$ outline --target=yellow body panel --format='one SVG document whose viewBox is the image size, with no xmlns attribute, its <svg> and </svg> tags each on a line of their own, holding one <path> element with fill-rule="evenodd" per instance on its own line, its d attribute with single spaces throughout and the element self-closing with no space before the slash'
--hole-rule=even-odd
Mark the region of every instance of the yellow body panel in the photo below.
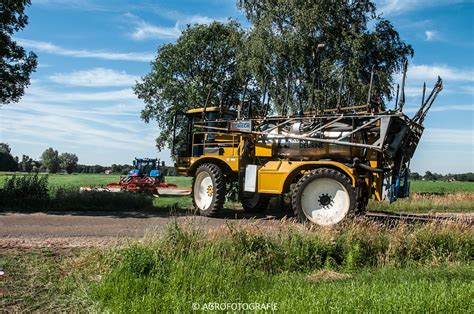
<svg viewBox="0 0 474 314">
<path fill-rule="evenodd" d="M 257 143 L 255 146 L 255 156 L 260 157 L 271 157 L 273 156 L 272 145 L 270 144 L 265 144 Z"/>
<path fill-rule="evenodd" d="M 383 197 L 382 193 L 383 183 L 383 175 L 378 173 L 373 173 L 372 176 L 372 182 L 368 183 L 368 186 L 373 189 L 376 202 L 377 201 L 381 201 Z M 378 162 L 376 161 L 370 161 L 370 166 L 374 168 L 378 168 Z"/>
<path fill-rule="evenodd" d="M 191 109 L 186 112 L 187 114 L 202 113 L 204 110 L 203 106 L 202 108 L 199 108 Z M 219 111 L 219 107 L 215 106 L 211 107 L 207 107 L 205 108 L 205 112 L 215 112 Z"/>
<path fill-rule="evenodd" d="M 189 162 L 189 166 L 176 167 L 178 174 L 181 175 L 187 176 L 197 169 L 198 165 L 204 163 L 220 161 L 226 163 L 230 168 L 233 172 L 237 172 L 239 169 L 239 157 L 227 156 L 218 155 L 208 154 L 210 155 L 205 155 L 197 157 L 188 158 Z"/>
<path fill-rule="evenodd" d="M 281 194 L 284 192 L 285 182 L 289 176 L 294 176 L 299 172 L 303 173 L 308 170 L 323 166 L 328 166 L 340 169 L 343 172 L 348 175 L 351 180 L 353 185 L 355 185 L 354 170 L 339 162 L 325 161 L 290 161 L 284 160 L 282 161 L 270 161 L 258 170 L 258 193 L 275 194 Z"/>
</svg>

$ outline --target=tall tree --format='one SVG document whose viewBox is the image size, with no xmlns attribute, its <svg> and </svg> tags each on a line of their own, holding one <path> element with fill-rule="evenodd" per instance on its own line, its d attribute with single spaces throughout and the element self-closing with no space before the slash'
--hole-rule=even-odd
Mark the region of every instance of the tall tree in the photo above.
<svg viewBox="0 0 474 314">
<path fill-rule="evenodd" d="M 18 167 L 18 163 L 17 158 L 11 155 L 11 149 L 7 143 L 0 143 L 0 171 L 17 171 Z"/>
<path fill-rule="evenodd" d="M 22 159 L 20 163 L 19 164 L 19 170 L 23 172 L 30 172 L 32 171 L 34 166 L 35 166 L 35 163 L 33 159 L 26 155 L 22 155 Z"/>
<path fill-rule="evenodd" d="M 70 153 L 62 153 L 59 157 L 61 169 L 65 170 L 68 174 L 72 173 L 76 171 L 77 171 L 78 159 L 77 155 Z"/>
<path fill-rule="evenodd" d="M 375 83 L 372 89 L 371 100 L 383 106 L 384 101 L 392 97 L 393 74 L 401 70 L 404 61 L 414 53 L 412 47 L 402 41 L 391 23 L 377 15 L 375 4 L 368 0 L 303 0 L 299 1 L 281 0 L 237 0 L 238 5 L 250 22 L 251 27 L 244 31 L 238 23 L 232 21 L 226 24 L 215 22 L 208 25 L 188 26 L 175 43 L 167 44 L 159 48 L 151 70 L 135 87 L 135 94 L 146 103 L 141 117 L 147 122 L 156 120 L 161 131 L 156 143 L 158 150 L 171 143 L 172 134 L 169 130 L 175 114 L 191 108 L 201 107 L 206 103 L 214 105 L 220 102 L 219 93 L 225 107 L 231 108 L 240 105 L 244 107 L 243 112 L 264 113 L 263 101 L 269 102 L 269 109 L 275 113 L 285 114 L 329 107 L 359 104 L 367 101 L 372 67 L 375 71 Z M 185 120 L 179 120 L 178 125 L 178 135 L 183 133 Z M 344 85 L 339 83 L 344 72 Z"/>
<path fill-rule="evenodd" d="M 54 148 L 48 148 L 42 153 L 41 160 L 43 165 L 47 170 L 48 172 L 53 173 L 57 173 L 60 169 L 60 161 L 58 151 L 53 149 Z"/>
<path fill-rule="evenodd" d="M 28 17 L 24 12 L 26 7 L 31 4 L 31 0 L 2 0 L 0 3 L 0 98 L 0 104 L 7 104 L 13 102 L 18 102 L 30 82 L 30 74 L 36 69 L 37 63 L 37 56 L 32 52 L 27 53 L 24 48 L 20 46 L 12 39 L 12 35 L 25 27 L 28 22 Z"/>
<path fill-rule="evenodd" d="M 276 110 L 285 114 L 289 106 L 294 113 L 300 105 L 306 110 L 317 107 L 334 107 L 339 103 L 344 106 L 364 102 L 367 98 L 372 66 L 374 68 L 376 81 L 374 85 L 372 99 L 382 104 L 384 98 L 391 98 L 392 75 L 400 70 L 407 57 L 413 55 L 412 47 L 404 43 L 390 22 L 377 15 L 375 4 L 367 0 L 322 0 L 318 1 L 306 0 L 299 1 L 277 0 L 238 0 L 238 5 L 253 26 L 245 44 L 248 58 L 247 63 L 250 71 L 261 87 L 267 85 Z M 341 76 L 344 76 L 342 95 L 338 97 Z"/>
<path fill-rule="evenodd" d="M 166 44 L 158 49 L 158 53 L 152 64 L 151 72 L 144 77 L 142 81 L 135 86 L 135 92 L 139 98 L 144 100 L 146 105 L 141 117 L 147 122 L 156 120 L 162 131 L 156 141 L 157 148 L 161 149 L 167 144 L 171 143 L 172 132 L 169 132 L 175 113 L 196 107 L 202 107 L 206 102 L 210 105 L 220 104 L 218 94 L 221 94 L 225 106 L 231 106 L 238 102 L 244 88 L 244 78 L 238 70 L 237 65 L 237 51 L 242 46 L 243 32 L 237 22 L 233 21 L 226 24 L 217 22 L 206 25 L 200 25 L 188 26 L 175 43 Z M 185 121 L 178 121 L 182 128 Z"/>
</svg>

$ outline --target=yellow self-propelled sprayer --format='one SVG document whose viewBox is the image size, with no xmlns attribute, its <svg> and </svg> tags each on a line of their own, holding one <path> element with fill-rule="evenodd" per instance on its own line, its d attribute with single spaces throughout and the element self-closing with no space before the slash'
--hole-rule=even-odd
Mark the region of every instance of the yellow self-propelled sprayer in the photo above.
<svg viewBox="0 0 474 314">
<path fill-rule="evenodd" d="M 177 159 L 176 167 L 179 174 L 193 177 L 192 190 L 193 205 L 203 215 L 214 215 L 223 208 L 229 184 L 237 185 L 241 202 L 245 211 L 253 212 L 266 210 L 270 198 L 288 195 L 291 200 L 291 210 L 303 221 L 309 221 L 318 225 L 332 225 L 341 221 L 349 215 L 364 212 L 370 198 L 379 201 L 387 198 L 392 202 L 399 198 L 408 196 L 409 190 L 408 174 L 410 162 L 423 132 L 423 121 L 434 100 L 442 89 L 442 81 L 440 77 L 426 100 L 423 93 L 422 106 L 412 119 L 403 113 L 404 98 L 405 64 L 400 100 L 397 95 L 395 110 L 384 110 L 370 101 L 370 85 L 368 101 L 365 105 L 304 113 L 289 116 L 253 117 L 241 118 L 240 111 L 218 106 L 206 106 L 189 110 L 183 114 L 187 120 L 185 139 L 173 150 Z M 175 116 L 175 122 L 182 118 Z"/>
</svg>

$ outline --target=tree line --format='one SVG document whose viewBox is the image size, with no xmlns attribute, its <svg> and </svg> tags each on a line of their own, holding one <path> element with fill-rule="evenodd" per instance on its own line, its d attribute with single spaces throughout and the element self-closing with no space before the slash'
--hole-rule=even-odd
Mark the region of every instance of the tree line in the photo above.
<svg viewBox="0 0 474 314">
<path fill-rule="evenodd" d="M 453 174 L 449 173 L 444 175 L 443 174 L 433 173 L 430 171 L 426 171 L 424 175 L 422 175 L 416 172 L 412 172 L 409 177 L 414 180 L 438 181 L 455 181 L 474 182 L 474 173 L 471 172 L 458 174 Z"/>
<path fill-rule="evenodd" d="M 0 143 L 0 171 L 17 172 L 40 172 L 57 173 L 64 172 L 69 174 L 72 173 L 87 173 L 92 174 L 105 173 L 106 171 L 110 171 L 110 173 L 126 175 L 133 169 L 133 166 L 128 164 L 112 164 L 111 166 L 95 165 L 84 165 L 78 163 L 79 159 L 76 154 L 66 152 L 59 154 L 60 153 L 52 148 L 46 149 L 41 155 L 38 161 L 27 155 L 22 155 L 21 159 L 17 156 L 13 156 L 9 144 L 5 143 Z M 172 167 L 163 166 L 159 169 L 167 175 L 177 175 L 176 170 Z"/>
<path fill-rule="evenodd" d="M 12 155 L 10 146 L 6 143 L 0 143 L 0 171 L 10 171 L 33 172 L 43 172 L 56 173 L 61 172 L 72 173 L 78 171 L 78 163 L 79 159 L 76 154 L 66 152 L 59 154 L 60 153 L 52 148 L 46 149 L 42 154 L 39 160 L 35 160 L 29 156 L 23 154 L 21 158 Z"/>
</svg>

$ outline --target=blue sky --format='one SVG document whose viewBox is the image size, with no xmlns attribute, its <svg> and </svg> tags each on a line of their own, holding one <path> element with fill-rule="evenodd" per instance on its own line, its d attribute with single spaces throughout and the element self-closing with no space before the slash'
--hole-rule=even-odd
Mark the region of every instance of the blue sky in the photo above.
<svg viewBox="0 0 474 314">
<path fill-rule="evenodd" d="M 154 123 L 146 124 L 140 120 L 139 114 L 144 105 L 134 95 L 130 87 L 150 70 L 149 63 L 161 44 L 174 41 L 187 23 L 208 23 L 214 20 L 224 21 L 231 17 L 244 21 L 233 0 L 140 1 L 112 0 L 32 0 L 33 4 L 27 10 L 30 19 L 27 28 L 14 37 L 25 47 L 39 56 L 39 66 L 23 99 L 17 104 L 0 107 L 0 141 L 9 143 L 15 156 L 25 154 L 37 159 L 47 147 L 53 147 L 61 152 L 76 152 L 82 164 L 95 164 L 130 163 L 135 156 L 156 156 L 170 163 L 169 151 L 156 152 L 154 140 L 159 131 Z M 407 78 L 407 95 L 406 112 L 411 116 L 420 104 L 422 83 L 425 79 L 430 89 L 439 74 L 444 80 L 444 88 L 425 121 L 426 129 L 412 163 L 412 170 L 424 173 L 428 170 L 444 173 L 474 172 L 474 1 L 407 0 L 402 1 L 376 1 L 380 13 L 394 23 L 403 39 L 414 46 L 416 56 L 411 60 Z"/>
</svg>

